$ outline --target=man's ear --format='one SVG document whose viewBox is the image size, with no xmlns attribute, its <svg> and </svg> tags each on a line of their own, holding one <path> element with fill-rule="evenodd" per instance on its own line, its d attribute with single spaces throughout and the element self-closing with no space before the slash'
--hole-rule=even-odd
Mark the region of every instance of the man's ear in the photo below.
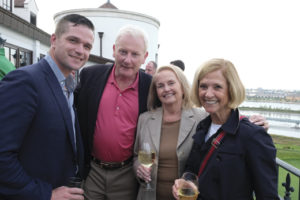
<svg viewBox="0 0 300 200">
<path fill-rule="evenodd" d="M 54 34 L 52 34 L 50 38 L 51 47 L 52 46 L 53 46 L 57 38 L 58 37 Z"/>
<path fill-rule="evenodd" d="M 115 59 L 115 50 L 116 48 L 114 43 L 113 48 L 113 56 Z"/>
<path fill-rule="evenodd" d="M 144 56 L 144 60 L 143 64 L 144 64 L 148 56 L 148 51 L 147 51 Z"/>
</svg>

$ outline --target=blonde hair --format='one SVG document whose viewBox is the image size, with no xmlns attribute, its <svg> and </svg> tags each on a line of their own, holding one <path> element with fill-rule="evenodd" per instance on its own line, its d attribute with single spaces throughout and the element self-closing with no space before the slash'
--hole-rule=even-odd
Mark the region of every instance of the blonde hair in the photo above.
<svg viewBox="0 0 300 200">
<path fill-rule="evenodd" d="M 168 70 L 173 72 L 179 81 L 183 94 L 182 108 L 184 109 L 188 109 L 192 107 L 192 103 L 190 97 L 190 87 L 186 77 L 181 69 L 173 65 L 166 65 L 168 66 L 163 66 L 159 67 L 157 71 L 153 76 L 149 91 L 147 106 L 148 110 L 153 110 L 161 106 L 161 102 L 158 97 L 156 87 L 156 83 L 158 75 L 161 71 Z"/>
<path fill-rule="evenodd" d="M 235 109 L 236 108 L 244 101 L 245 97 L 245 89 L 242 82 L 241 81 L 237 71 L 233 64 L 229 61 L 224 59 L 216 59 L 216 58 L 208 61 L 198 68 L 195 74 L 192 86 L 191 98 L 193 102 L 196 106 L 202 107 L 201 103 L 200 102 L 198 93 L 199 91 L 199 82 L 209 73 L 219 70 L 221 70 L 223 75 L 227 82 L 229 93 L 229 100 L 228 104 L 229 108 Z"/>
</svg>

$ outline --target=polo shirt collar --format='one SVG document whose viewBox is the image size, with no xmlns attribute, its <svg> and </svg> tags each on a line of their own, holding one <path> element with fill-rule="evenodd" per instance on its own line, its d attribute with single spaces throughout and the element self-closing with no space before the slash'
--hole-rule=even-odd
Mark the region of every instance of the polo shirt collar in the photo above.
<svg viewBox="0 0 300 200">
<path fill-rule="evenodd" d="M 118 86 L 118 85 L 115 78 L 115 71 L 116 65 L 114 64 L 111 74 L 109 75 L 108 82 L 115 85 L 117 88 Z M 129 88 L 134 90 L 138 90 L 139 74 L 139 70 L 138 73 L 137 73 L 135 81 L 126 89 L 130 89 Z"/>
</svg>

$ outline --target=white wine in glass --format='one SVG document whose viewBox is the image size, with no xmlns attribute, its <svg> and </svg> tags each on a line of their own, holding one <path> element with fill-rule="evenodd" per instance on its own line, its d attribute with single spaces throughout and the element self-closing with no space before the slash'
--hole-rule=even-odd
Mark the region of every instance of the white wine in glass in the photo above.
<svg viewBox="0 0 300 200">
<path fill-rule="evenodd" d="M 178 190 L 180 200 L 196 200 L 198 196 L 199 192 L 197 186 L 198 188 L 198 179 L 197 175 L 190 172 L 185 172 L 182 176 L 179 183 L 180 183 L 179 192 Z"/>
<path fill-rule="evenodd" d="M 182 200 L 196 200 L 198 195 L 198 194 L 197 190 L 196 192 L 194 188 L 181 188 L 179 191 L 179 199 Z"/>
<path fill-rule="evenodd" d="M 149 152 L 142 150 L 140 150 L 138 154 L 138 158 L 140 163 L 144 166 L 148 168 L 151 167 L 154 162 L 155 158 L 155 152 L 151 151 L 153 152 Z"/>
<path fill-rule="evenodd" d="M 155 151 L 151 148 L 149 143 L 145 142 L 143 142 L 139 150 L 138 155 L 138 159 L 139 161 L 143 166 L 148 168 L 151 167 L 155 160 L 155 155 L 156 157 Z M 148 183 L 147 181 L 145 190 L 152 190 L 152 188 L 149 182 Z"/>
</svg>

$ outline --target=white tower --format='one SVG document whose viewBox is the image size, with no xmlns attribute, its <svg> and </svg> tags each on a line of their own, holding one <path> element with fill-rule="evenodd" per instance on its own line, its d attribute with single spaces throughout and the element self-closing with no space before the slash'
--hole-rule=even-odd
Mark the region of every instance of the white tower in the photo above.
<svg viewBox="0 0 300 200">
<path fill-rule="evenodd" d="M 104 58 L 113 60 L 113 45 L 115 41 L 116 36 L 120 28 L 126 25 L 132 25 L 137 26 L 144 30 L 147 35 L 148 39 L 148 50 L 149 54 L 145 64 L 149 61 L 152 60 L 157 62 L 158 52 L 158 32 L 160 24 L 158 20 L 150 16 L 139 13 L 128 11 L 120 10 L 109 1 L 98 8 L 91 8 L 75 9 L 63 11 L 55 14 L 54 19 L 56 23 L 63 15 L 72 14 L 79 14 L 84 16 L 90 19 L 93 23 L 95 27 L 95 39 L 93 48 L 91 54 Z"/>
</svg>

